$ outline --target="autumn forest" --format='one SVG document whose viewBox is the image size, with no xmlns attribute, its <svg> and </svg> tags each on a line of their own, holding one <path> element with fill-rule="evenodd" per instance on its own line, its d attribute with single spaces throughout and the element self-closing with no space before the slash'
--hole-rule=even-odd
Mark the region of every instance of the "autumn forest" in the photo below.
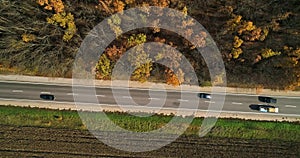
<svg viewBox="0 0 300 158">
<path fill-rule="evenodd" d="M 21 1 L 13 0 L 0 0 L 0 73 L 58 77 L 72 77 L 72 68 L 76 54 L 83 40 L 93 28 L 107 17 L 114 16 L 108 27 L 117 34 L 122 34 L 108 46 L 100 57 L 93 70 L 97 79 L 107 80 L 111 79 L 112 71 L 117 62 L 125 52 L 137 45 L 149 42 L 155 42 L 167 44 L 181 52 L 180 56 L 172 51 L 168 51 L 166 56 L 158 54 L 152 58 L 146 55 L 142 48 L 132 56 L 128 56 L 131 66 L 135 68 L 131 76 L 131 80 L 139 81 L 164 82 L 171 85 L 189 84 L 194 78 L 179 67 L 181 58 L 185 57 L 195 70 L 199 86 L 211 86 L 211 80 L 207 66 L 201 55 L 195 55 L 196 46 L 173 32 L 158 27 L 138 29 L 124 33 L 120 25 L 127 20 L 114 14 L 131 8 L 151 6 L 166 7 L 175 9 L 195 19 L 204 26 L 216 43 L 221 53 L 225 66 L 228 86 L 237 87 L 254 87 L 291 90 L 300 89 L 300 1 L 296 0 L 281 1 L 277 0 L 154 0 L 143 1 L 139 0 L 25 0 Z M 191 23 L 181 24 L 186 36 L 193 36 L 202 48 L 207 46 L 204 39 L 205 33 L 197 35 L 190 28 L 195 24 Z M 172 63 L 174 70 L 156 62 L 160 60 L 178 61 Z M 139 64 L 139 60 L 143 60 L 145 64 Z M 177 18 L 170 15 L 170 19 Z M 159 26 L 159 20 L 156 25 Z"/>
</svg>

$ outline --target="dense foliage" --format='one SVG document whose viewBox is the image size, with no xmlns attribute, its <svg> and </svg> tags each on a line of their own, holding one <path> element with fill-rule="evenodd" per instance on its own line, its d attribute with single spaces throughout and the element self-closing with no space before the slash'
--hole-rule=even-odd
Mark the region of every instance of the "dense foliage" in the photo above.
<svg viewBox="0 0 300 158">
<path fill-rule="evenodd" d="M 147 1 L 137 0 L 26 0 L 22 1 L 12 0 L 0 0 L 0 68 L 10 70 L 16 73 L 49 76 L 71 77 L 72 65 L 80 44 L 91 29 L 104 19 L 117 12 L 139 6 L 157 6 L 174 8 L 194 18 L 204 26 L 215 40 L 222 54 L 225 63 L 228 83 L 229 86 L 293 89 L 300 85 L 300 1 L 296 0 L 282 1 L 267 0 L 263 1 L 239 0 L 212 0 L 208 1 L 194 0 L 189 1 L 179 0 L 151 0 Z M 124 33 L 119 26 L 125 20 L 115 16 L 109 23 L 110 28 L 117 34 L 123 34 L 110 44 L 95 66 L 96 78 L 101 79 L 110 79 L 113 67 L 121 56 L 130 49 L 145 42 L 159 42 L 167 44 L 179 50 L 189 61 L 196 71 L 200 85 L 204 85 L 211 80 L 205 63 L 201 56 L 194 55 L 195 47 L 188 42 L 172 32 L 158 28 L 139 29 Z M 160 60 L 179 60 L 183 58 L 172 51 L 168 52 L 173 59 L 168 58 L 160 54 L 152 58 L 148 56 L 141 50 L 133 57 L 128 57 L 135 69 L 132 75 L 132 80 L 145 81 L 163 81 L 171 85 L 188 84 L 193 79 L 174 63 L 175 70 L 171 70 L 165 66 L 155 63 Z M 191 29 L 192 23 L 183 23 L 183 28 L 187 37 L 194 34 Z M 205 46 L 202 38 L 207 35 L 203 34 L 195 36 L 199 44 Z M 139 60 L 146 61 L 144 65 L 139 64 Z M 156 25 L 159 26 L 159 20 Z"/>
</svg>

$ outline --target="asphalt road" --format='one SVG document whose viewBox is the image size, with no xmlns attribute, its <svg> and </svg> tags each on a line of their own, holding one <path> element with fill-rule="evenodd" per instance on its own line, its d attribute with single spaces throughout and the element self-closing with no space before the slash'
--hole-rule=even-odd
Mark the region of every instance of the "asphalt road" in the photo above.
<svg viewBox="0 0 300 158">
<path fill-rule="evenodd" d="M 208 99 L 199 98 L 199 92 L 177 91 L 165 91 L 141 89 L 136 89 L 116 88 L 113 90 L 108 87 L 96 87 L 96 93 L 99 103 L 115 105 L 116 104 L 124 106 L 132 105 L 154 107 L 178 108 L 180 104 L 185 108 L 189 109 L 193 109 L 197 108 L 203 110 L 208 110 L 209 104 L 219 104 L 218 99 L 214 102 Z M 43 101 L 40 97 L 40 93 L 50 93 L 56 96 L 55 102 L 74 102 L 73 95 L 80 95 L 86 97 L 86 102 L 88 102 L 88 96 L 85 92 L 86 88 L 82 87 L 82 92 L 78 94 L 72 92 L 72 87 L 67 85 L 56 85 L 32 83 L 12 82 L 0 81 L 0 101 L 7 99 L 13 100 L 24 99 L 28 100 Z M 222 108 L 222 111 L 241 113 L 257 113 L 258 111 L 250 108 L 249 105 L 266 104 L 258 101 L 258 95 L 234 94 L 226 94 L 224 104 Z M 277 98 L 277 103 L 272 105 L 279 107 L 279 115 L 300 115 L 300 97 L 273 96 L 271 97 Z M 225 94 L 217 94 L 212 97 L 217 98 Z M 199 107 L 191 106 L 196 103 Z M 128 91 L 129 89 L 129 93 L 125 93 Z"/>
</svg>

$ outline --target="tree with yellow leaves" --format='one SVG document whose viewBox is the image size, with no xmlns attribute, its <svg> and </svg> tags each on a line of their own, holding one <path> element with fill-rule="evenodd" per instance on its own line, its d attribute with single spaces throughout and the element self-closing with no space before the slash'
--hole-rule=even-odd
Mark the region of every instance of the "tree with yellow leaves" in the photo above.
<svg viewBox="0 0 300 158">
<path fill-rule="evenodd" d="M 65 31 L 63 38 L 64 41 L 68 41 L 72 39 L 72 38 L 75 34 L 77 29 L 76 28 L 76 27 L 73 15 L 70 13 L 66 13 L 64 10 L 64 5 L 62 1 L 63 0 L 38 0 L 37 3 L 42 6 L 47 10 L 54 10 L 55 12 L 55 13 L 52 17 L 48 18 L 47 17 L 47 22 L 54 25 L 58 25 L 66 30 Z"/>
</svg>

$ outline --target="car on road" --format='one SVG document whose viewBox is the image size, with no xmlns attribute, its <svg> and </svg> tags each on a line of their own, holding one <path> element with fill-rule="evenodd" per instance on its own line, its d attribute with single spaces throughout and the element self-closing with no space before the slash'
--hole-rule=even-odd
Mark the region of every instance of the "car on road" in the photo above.
<svg viewBox="0 0 300 158">
<path fill-rule="evenodd" d="M 55 100 L 55 96 L 52 94 L 40 94 L 40 98 L 46 100 Z"/>
<path fill-rule="evenodd" d="M 211 99 L 211 95 L 207 93 L 199 93 L 199 95 L 197 95 L 201 98 L 207 99 Z"/>
<path fill-rule="evenodd" d="M 278 113 L 279 112 L 279 108 L 274 106 L 268 105 L 260 105 L 259 107 L 259 111 L 262 112 L 274 113 Z"/>
<path fill-rule="evenodd" d="M 277 103 L 277 99 L 271 97 L 259 96 L 258 95 L 258 99 L 260 102 L 271 103 Z"/>
</svg>

